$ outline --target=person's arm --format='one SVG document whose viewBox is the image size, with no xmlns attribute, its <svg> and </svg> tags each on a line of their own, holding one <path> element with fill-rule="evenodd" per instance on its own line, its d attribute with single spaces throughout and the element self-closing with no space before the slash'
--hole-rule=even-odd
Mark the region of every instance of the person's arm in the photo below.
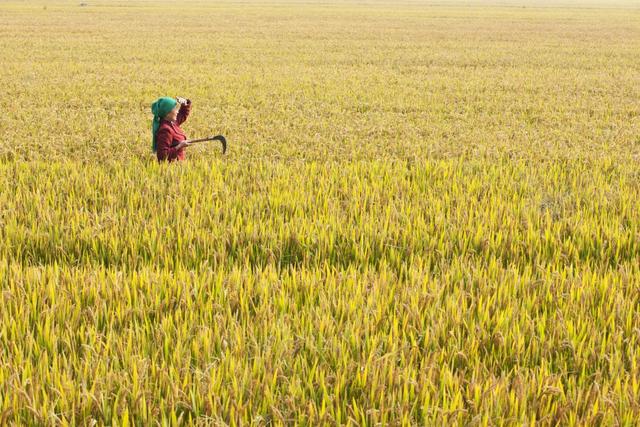
<svg viewBox="0 0 640 427">
<path fill-rule="evenodd" d="M 166 160 L 171 161 L 176 159 L 180 150 L 186 145 L 182 144 L 175 147 L 171 147 L 172 142 L 172 137 L 171 133 L 169 129 L 163 128 L 158 131 L 156 138 L 157 157 L 158 161 L 162 161 Z"/>
<path fill-rule="evenodd" d="M 188 117 L 190 113 L 191 107 L 192 106 L 191 102 L 188 98 L 185 103 L 181 105 L 177 118 L 177 122 L 180 126 Z"/>
</svg>

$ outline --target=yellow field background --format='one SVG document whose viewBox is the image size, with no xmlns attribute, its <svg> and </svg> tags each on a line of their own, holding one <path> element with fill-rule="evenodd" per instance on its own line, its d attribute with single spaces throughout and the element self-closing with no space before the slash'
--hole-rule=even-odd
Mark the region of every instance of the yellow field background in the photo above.
<svg viewBox="0 0 640 427">
<path fill-rule="evenodd" d="M 636 425 L 640 410 L 640 132 L 640 7 L 633 1 L 508 1 L 498 2 L 351 1 L 141 2 L 0 2 L 0 348 L 0 424 L 179 425 Z M 183 164 L 158 165 L 151 151 L 151 102 L 163 95 L 191 98 L 193 111 L 183 128 L 191 138 L 223 133 L 230 143 L 226 156 L 214 144 L 191 147 Z"/>
<path fill-rule="evenodd" d="M 41 6 L 28 3 L 2 7 L 2 110 L 2 133 L 9 142 L 1 147 L 0 158 L 52 160 L 63 158 L 97 161 L 149 158 L 149 103 L 159 96 L 177 94 L 193 99 L 194 113 L 185 129 L 192 137 L 223 131 L 231 141 L 233 159 L 315 159 L 426 158 L 504 153 L 524 155 L 599 157 L 638 154 L 640 15 L 638 8 L 594 8 L 451 6 L 435 4 L 322 4 L 109 2 Z"/>
</svg>

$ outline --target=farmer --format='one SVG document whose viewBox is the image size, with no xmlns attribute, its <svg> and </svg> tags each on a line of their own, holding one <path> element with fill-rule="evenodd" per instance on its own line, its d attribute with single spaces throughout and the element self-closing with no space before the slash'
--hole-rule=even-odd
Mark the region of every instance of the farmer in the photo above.
<svg viewBox="0 0 640 427">
<path fill-rule="evenodd" d="M 191 100 L 182 98 L 161 97 L 152 104 L 151 109 L 154 116 L 152 126 L 152 135 L 153 139 L 152 150 L 156 152 L 158 161 L 162 161 L 185 160 L 185 148 L 190 145 L 186 140 L 186 136 L 180 125 L 188 118 L 191 108 Z"/>
</svg>

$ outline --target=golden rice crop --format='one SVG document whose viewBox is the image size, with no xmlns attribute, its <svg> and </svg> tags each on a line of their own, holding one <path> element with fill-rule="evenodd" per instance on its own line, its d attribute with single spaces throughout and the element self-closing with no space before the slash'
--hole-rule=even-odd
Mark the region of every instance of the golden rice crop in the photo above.
<svg viewBox="0 0 640 427">
<path fill-rule="evenodd" d="M 0 424 L 210 425 L 285 424 L 322 425 L 635 425 L 640 415 L 640 168 L 640 106 L 640 10 L 631 2 L 556 3 L 513 0 L 509 3 L 263 2 L 100 2 L 0 3 L 0 47 L 6 54 L 0 72 L 2 110 L 0 164 Z M 223 132 L 231 144 L 226 157 L 206 145 L 191 148 L 184 164 L 158 165 L 150 154 L 150 101 L 164 94 L 191 97 L 195 109 L 183 127 L 191 137 Z"/>
</svg>

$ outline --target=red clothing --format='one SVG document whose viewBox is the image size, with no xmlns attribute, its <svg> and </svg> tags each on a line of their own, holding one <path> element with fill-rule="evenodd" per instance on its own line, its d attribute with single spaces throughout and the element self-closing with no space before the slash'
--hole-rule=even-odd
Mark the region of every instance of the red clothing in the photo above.
<svg viewBox="0 0 640 427">
<path fill-rule="evenodd" d="M 186 121 L 191 109 L 191 102 L 185 105 L 181 105 L 176 121 L 169 121 L 162 119 L 156 135 L 156 139 L 157 157 L 158 161 L 168 160 L 170 162 L 174 160 L 185 160 L 185 148 L 177 149 L 171 146 L 187 139 L 185 134 L 179 125 Z"/>
</svg>

